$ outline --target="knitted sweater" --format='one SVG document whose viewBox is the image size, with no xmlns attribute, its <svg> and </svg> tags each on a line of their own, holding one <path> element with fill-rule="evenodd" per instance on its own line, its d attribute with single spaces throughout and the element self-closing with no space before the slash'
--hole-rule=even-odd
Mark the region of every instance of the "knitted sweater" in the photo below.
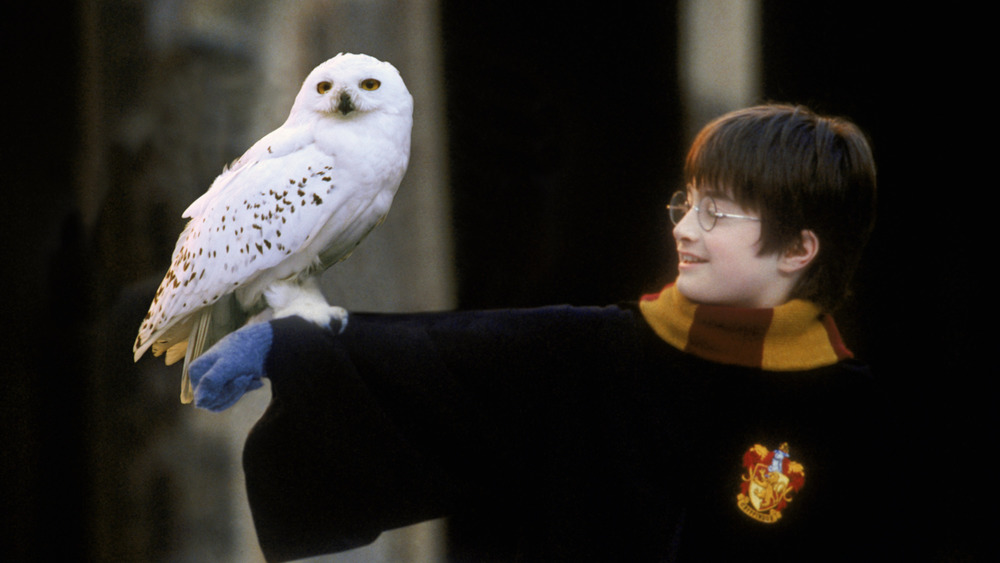
<svg viewBox="0 0 1000 563">
<path fill-rule="evenodd" d="M 490 512 L 504 520 L 501 560 L 552 561 L 772 560 L 779 554 L 803 560 L 874 557 L 871 519 L 874 494 L 872 398 L 868 369 L 848 356 L 831 321 L 802 301 L 764 312 L 694 306 L 670 288 L 637 304 L 595 308 L 572 307 L 402 315 L 353 314 L 345 332 L 337 336 L 294 317 L 273 322 L 274 342 L 267 364 L 274 400 L 248 438 L 244 458 L 248 493 L 262 550 L 270 560 L 285 560 L 352 548 L 373 541 L 381 531 L 436 517 Z"/>
</svg>

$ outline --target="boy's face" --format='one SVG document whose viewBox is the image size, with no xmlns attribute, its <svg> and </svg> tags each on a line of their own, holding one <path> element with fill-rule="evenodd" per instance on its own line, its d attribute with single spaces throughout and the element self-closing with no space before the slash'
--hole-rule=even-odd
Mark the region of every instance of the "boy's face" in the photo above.
<svg viewBox="0 0 1000 563">
<path fill-rule="evenodd" d="M 672 230 L 678 248 L 679 268 L 676 286 L 682 295 L 695 303 L 756 308 L 770 308 L 786 302 L 792 288 L 779 270 L 780 252 L 760 256 L 761 221 L 718 216 L 714 227 L 708 232 L 699 223 L 696 213 L 692 208 Z M 688 189 L 688 203 L 701 207 L 709 196 L 714 199 L 718 213 L 756 217 L 760 215 L 741 207 L 724 192 Z"/>
</svg>

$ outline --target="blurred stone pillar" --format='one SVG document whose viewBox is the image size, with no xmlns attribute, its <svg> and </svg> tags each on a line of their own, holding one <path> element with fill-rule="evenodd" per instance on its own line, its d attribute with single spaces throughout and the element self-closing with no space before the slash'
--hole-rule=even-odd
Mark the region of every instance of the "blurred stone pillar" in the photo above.
<svg viewBox="0 0 1000 563">
<path fill-rule="evenodd" d="M 759 0 L 682 0 L 679 4 L 679 75 L 683 96 L 686 136 L 689 141 L 708 121 L 728 111 L 760 102 L 761 88 L 761 54 L 760 9 Z"/>
</svg>

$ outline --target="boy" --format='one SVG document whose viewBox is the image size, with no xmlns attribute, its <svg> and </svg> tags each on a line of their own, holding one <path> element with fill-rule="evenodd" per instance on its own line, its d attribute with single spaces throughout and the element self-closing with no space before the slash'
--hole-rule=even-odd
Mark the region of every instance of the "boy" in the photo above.
<svg viewBox="0 0 1000 563">
<path fill-rule="evenodd" d="M 357 547 L 373 540 L 383 530 L 442 516 L 488 511 L 510 517 L 509 556 L 538 561 L 770 560 L 787 555 L 807 561 L 871 556 L 875 432 L 868 368 L 852 360 L 828 314 L 842 299 L 872 225 L 875 196 L 875 167 L 865 136 L 850 122 L 818 116 L 802 107 L 768 105 L 730 113 L 709 124 L 697 137 L 685 163 L 686 190 L 670 200 L 679 260 L 677 282 L 635 304 L 596 308 L 573 307 L 404 315 L 353 314 L 339 336 L 293 317 L 245 328 L 220 343 L 191 367 L 198 403 L 207 408 L 224 409 L 265 376 L 272 380 L 273 403 L 247 439 L 244 461 L 248 494 L 262 548 L 269 559 L 288 559 Z"/>
</svg>

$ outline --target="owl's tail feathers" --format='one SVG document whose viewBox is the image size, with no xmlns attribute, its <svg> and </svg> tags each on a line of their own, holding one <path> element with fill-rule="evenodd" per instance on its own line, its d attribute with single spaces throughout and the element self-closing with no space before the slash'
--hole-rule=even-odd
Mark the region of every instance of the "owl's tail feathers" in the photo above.
<svg viewBox="0 0 1000 563">
<path fill-rule="evenodd" d="M 135 362 L 149 349 L 155 357 L 165 356 L 165 365 L 172 365 L 183 359 L 181 401 L 186 404 L 193 402 L 193 393 L 187 366 L 227 334 L 237 329 L 245 323 L 249 312 L 243 311 L 234 295 L 227 294 L 214 303 L 175 323 L 166 328 L 151 334 L 139 333 L 134 348 Z"/>
<path fill-rule="evenodd" d="M 202 309 L 194 315 L 186 341 L 176 344 L 167 351 L 167 363 L 170 364 L 183 357 L 182 382 L 180 399 L 182 403 L 187 404 L 193 401 L 194 395 L 189 373 L 189 365 L 222 338 L 240 327 L 247 321 L 248 313 L 242 309 L 234 294 L 227 294 L 210 306 Z M 176 350 L 176 357 L 170 357 Z"/>
<path fill-rule="evenodd" d="M 201 318 L 191 322 L 178 323 L 168 329 L 161 334 L 149 337 L 144 342 L 142 333 L 137 339 L 134 348 L 134 361 L 138 361 L 147 350 L 151 351 L 154 357 L 164 356 L 166 366 L 172 365 L 181 360 L 185 359 L 183 374 L 181 401 L 189 404 L 193 399 L 193 394 L 190 389 L 190 384 L 188 380 L 187 365 L 192 358 L 188 359 L 191 354 L 192 347 L 188 345 L 189 339 L 195 335 Z"/>
<path fill-rule="evenodd" d="M 168 366 L 183 358 L 187 339 L 190 332 L 190 320 L 185 320 L 155 332 L 144 328 L 137 337 L 133 348 L 134 354 L 134 361 L 138 361 L 148 349 L 156 357 L 166 354 L 166 362 Z"/>
<path fill-rule="evenodd" d="M 185 344 L 180 399 L 183 404 L 190 404 L 194 398 L 194 392 L 190 381 L 189 364 L 203 353 L 211 326 L 213 307 L 207 307 L 197 314 L 187 341 Z M 168 350 L 167 364 L 171 364 L 170 350 Z"/>
</svg>

